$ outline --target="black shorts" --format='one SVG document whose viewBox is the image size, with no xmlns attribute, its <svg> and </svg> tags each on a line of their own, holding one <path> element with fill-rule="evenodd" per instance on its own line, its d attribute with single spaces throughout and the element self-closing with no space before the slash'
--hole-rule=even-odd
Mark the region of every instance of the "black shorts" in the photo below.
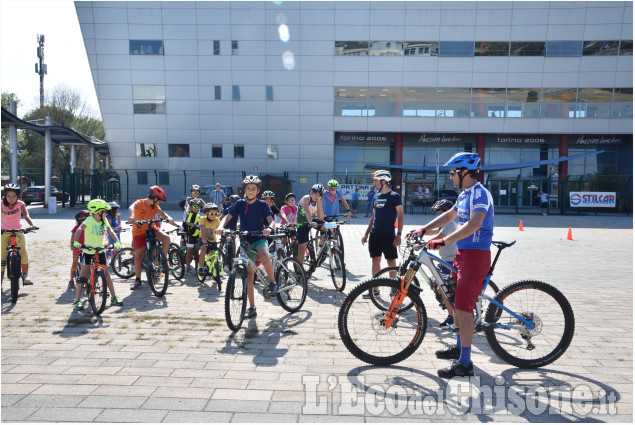
<svg viewBox="0 0 635 425">
<path fill-rule="evenodd" d="M 311 230 L 311 226 L 310 225 L 306 225 L 297 228 L 297 234 L 296 236 L 298 244 L 308 243 L 309 239 L 309 235 Z"/>
<path fill-rule="evenodd" d="M 386 260 L 398 259 L 398 254 L 397 249 L 394 245 L 395 235 L 385 235 L 375 234 L 371 233 L 369 239 L 369 243 L 368 247 L 371 258 L 381 257 L 382 253 Z"/>
<path fill-rule="evenodd" d="M 194 247 L 199 241 L 199 236 L 193 236 L 188 234 L 186 238 L 186 244 L 188 248 Z"/>
<path fill-rule="evenodd" d="M 84 252 L 82 252 L 80 259 L 80 265 L 82 266 L 86 265 L 90 265 L 93 257 L 96 254 L 88 254 Z M 107 265 L 106 259 L 105 252 L 101 252 L 99 255 L 99 263 L 102 265 Z"/>
<path fill-rule="evenodd" d="M 548 202 L 544 202 L 540 204 L 540 208 L 545 209 L 547 209 L 549 207 L 549 203 Z"/>
</svg>

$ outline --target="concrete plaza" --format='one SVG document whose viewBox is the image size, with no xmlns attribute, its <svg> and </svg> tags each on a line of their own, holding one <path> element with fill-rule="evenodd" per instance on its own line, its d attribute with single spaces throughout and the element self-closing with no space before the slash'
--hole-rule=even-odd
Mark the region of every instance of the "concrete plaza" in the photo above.
<svg viewBox="0 0 635 425">
<path fill-rule="evenodd" d="M 446 317 L 428 290 L 422 293 L 428 316 L 428 330 L 421 348 L 412 357 L 392 367 L 374 367 L 358 361 L 341 343 L 337 328 L 337 313 L 345 294 L 370 275 L 370 258 L 360 241 L 368 221 L 362 216 L 343 227 L 348 277 L 345 293 L 336 292 L 324 267 L 310 279 L 306 303 L 299 313 L 289 314 L 257 293 L 258 317 L 244 322 L 243 329 L 234 334 L 225 325 L 223 295 L 208 281 L 201 286 L 193 275 L 171 283 L 164 299 L 153 296 L 147 284 L 131 293 L 128 282 L 113 276 L 117 293 L 124 301 L 123 307 L 108 307 L 101 317 L 94 317 L 91 311 L 74 312 L 71 305 L 75 292 L 67 290 L 71 257 L 68 246 L 75 210 L 63 209 L 56 215 L 47 215 L 43 208 L 30 207 L 32 217 L 41 230 L 29 236 L 30 273 L 35 285 L 23 288 L 15 306 L 9 300 L 9 281 L 2 283 L 2 421 L 53 422 L 448 422 L 464 421 L 529 422 L 601 421 L 633 423 L 633 240 L 632 217 L 619 216 L 497 215 L 494 240 L 518 240 L 515 246 L 503 252 L 493 279 L 500 287 L 525 279 L 547 281 L 561 290 L 572 304 L 577 325 L 573 342 L 562 358 L 539 370 L 518 369 L 500 361 L 492 352 L 482 335 L 475 338 L 473 359 L 478 380 L 471 383 L 472 397 L 459 406 L 455 387 L 438 378 L 435 371 L 448 363 L 434 357 L 442 342 L 453 342 L 454 336 L 436 326 Z M 431 215 L 406 215 L 406 231 L 431 220 Z M 174 218 L 182 217 L 179 211 L 168 211 Z M 565 239 L 571 226 L 573 241 Z M 522 219 L 524 231 L 517 229 Z"/>
</svg>

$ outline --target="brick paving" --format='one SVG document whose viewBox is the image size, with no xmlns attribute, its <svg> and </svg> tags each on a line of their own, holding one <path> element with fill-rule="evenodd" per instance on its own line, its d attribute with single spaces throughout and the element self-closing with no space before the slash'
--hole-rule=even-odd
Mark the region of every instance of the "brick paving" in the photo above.
<svg viewBox="0 0 635 425">
<path fill-rule="evenodd" d="M 442 397 L 451 388 L 435 375 L 437 369 L 448 364 L 435 358 L 434 351 L 455 337 L 435 326 L 445 318 L 429 290 L 422 293 L 428 316 L 428 331 L 421 347 L 411 358 L 391 367 L 373 367 L 356 360 L 341 343 L 337 329 L 337 313 L 345 294 L 336 292 L 324 267 L 310 280 L 307 301 L 300 312 L 289 315 L 274 302 L 266 301 L 257 293 L 258 318 L 246 321 L 238 333 L 229 332 L 224 320 L 223 294 L 209 283 L 199 284 L 194 276 L 171 282 L 165 298 L 155 298 L 146 284 L 139 291 L 129 292 L 128 283 L 113 275 L 117 294 L 124 299 L 124 307 L 108 307 L 99 319 L 89 311 L 72 312 L 73 291 L 66 291 L 70 265 L 68 242 L 76 210 L 63 209 L 56 215 L 48 215 L 40 206 L 29 207 L 34 220 L 43 230 L 29 236 L 30 274 L 36 284 L 22 288 L 17 305 L 10 304 L 8 280 L 2 284 L 2 422 L 380 422 L 384 421 L 429 422 L 483 421 L 510 422 L 614 421 L 633 423 L 633 244 L 632 217 L 619 216 L 500 215 L 496 217 L 495 240 L 518 240 L 516 245 L 502 254 L 494 279 L 500 287 L 522 279 L 544 280 L 559 288 L 573 305 L 577 328 L 570 349 L 557 362 L 537 370 L 518 369 L 502 362 L 492 353 L 482 335 L 475 338 L 473 356 L 482 396 L 473 395 L 471 407 L 465 412 L 456 403 L 456 397 Z M 362 216 L 343 228 L 348 276 L 345 293 L 370 276 L 370 258 L 360 242 L 368 220 Z M 406 215 L 406 231 L 427 222 L 432 215 Z M 574 388 L 559 406 L 554 389 Z M 494 400 L 486 398 L 488 387 L 494 389 Z M 570 226 L 575 240 L 565 240 Z M 522 219 L 525 231 L 517 230 Z M 484 400 L 485 407 L 474 406 Z"/>
</svg>

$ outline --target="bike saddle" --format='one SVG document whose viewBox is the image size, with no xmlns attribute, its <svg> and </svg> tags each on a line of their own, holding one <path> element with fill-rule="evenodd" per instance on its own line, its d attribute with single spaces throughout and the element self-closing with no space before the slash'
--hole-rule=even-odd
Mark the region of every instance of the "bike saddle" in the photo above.
<svg viewBox="0 0 635 425">
<path fill-rule="evenodd" d="M 513 246 L 516 242 L 515 240 L 513 241 L 506 242 L 504 241 L 492 241 L 492 244 L 499 248 L 505 248 Z"/>
</svg>

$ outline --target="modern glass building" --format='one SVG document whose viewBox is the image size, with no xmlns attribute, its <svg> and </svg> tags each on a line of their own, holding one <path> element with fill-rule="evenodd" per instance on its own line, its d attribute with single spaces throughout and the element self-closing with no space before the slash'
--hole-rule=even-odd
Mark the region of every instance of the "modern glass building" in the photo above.
<svg viewBox="0 0 635 425">
<path fill-rule="evenodd" d="M 277 173 L 285 171 L 331 171 L 337 174 L 365 171 L 367 162 L 412 165 L 435 165 L 437 152 L 441 161 L 460 150 L 479 152 L 486 164 L 529 162 L 603 150 L 602 154 L 550 166 L 502 171 L 497 175 L 541 175 L 632 174 L 633 84 L 633 21 L 631 1 L 572 1 L 484 2 L 398 1 L 118 2 L 79 2 L 75 2 L 115 168 L 176 170 L 199 169 L 238 170 Z"/>
</svg>

